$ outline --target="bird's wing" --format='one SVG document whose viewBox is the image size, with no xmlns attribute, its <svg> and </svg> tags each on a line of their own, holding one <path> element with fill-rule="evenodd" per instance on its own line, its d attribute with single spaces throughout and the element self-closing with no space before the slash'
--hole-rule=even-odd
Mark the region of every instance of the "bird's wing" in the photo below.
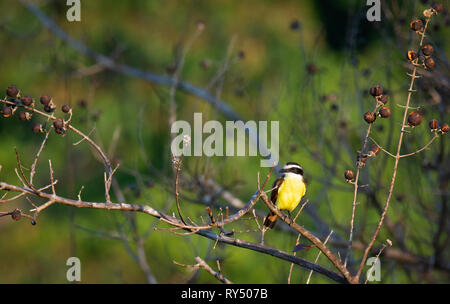
<svg viewBox="0 0 450 304">
<path fill-rule="evenodd" d="M 278 191 L 280 186 L 282 183 L 284 179 L 283 177 L 278 177 L 280 178 L 276 179 L 272 187 L 271 196 L 271 200 L 273 204 L 276 204 L 277 199 L 278 195 Z"/>
</svg>

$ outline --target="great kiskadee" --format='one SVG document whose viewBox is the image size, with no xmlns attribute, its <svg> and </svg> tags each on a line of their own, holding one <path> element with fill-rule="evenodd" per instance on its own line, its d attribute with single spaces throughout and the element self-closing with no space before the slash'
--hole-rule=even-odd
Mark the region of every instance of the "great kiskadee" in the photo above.
<svg viewBox="0 0 450 304">
<path fill-rule="evenodd" d="M 306 192 L 306 185 L 303 176 L 303 170 L 301 166 L 294 162 L 288 162 L 280 171 L 281 175 L 274 183 L 272 187 L 271 198 L 272 203 L 280 210 L 287 210 L 290 212 L 294 210 L 298 205 Z M 271 210 L 264 220 L 264 229 L 273 228 L 278 216 L 274 213 Z"/>
</svg>

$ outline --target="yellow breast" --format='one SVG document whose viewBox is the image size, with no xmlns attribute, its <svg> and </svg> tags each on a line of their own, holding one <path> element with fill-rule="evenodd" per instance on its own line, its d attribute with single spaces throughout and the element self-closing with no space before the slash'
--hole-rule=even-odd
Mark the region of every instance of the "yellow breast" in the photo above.
<svg viewBox="0 0 450 304">
<path fill-rule="evenodd" d="M 278 190 L 278 194 L 276 204 L 277 208 L 281 210 L 285 210 L 292 211 L 296 208 L 299 203 L 301 199 L 305 194 L 306 188 L 303 178 L 295 176 L 293 177 L 289 176 L 285 176 L 284 180 Z"/>
</svg>

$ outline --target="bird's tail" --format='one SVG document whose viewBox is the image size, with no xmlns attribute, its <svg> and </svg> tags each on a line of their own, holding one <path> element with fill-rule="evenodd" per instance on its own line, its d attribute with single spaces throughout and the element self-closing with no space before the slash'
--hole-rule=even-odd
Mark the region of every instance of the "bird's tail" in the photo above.
<svg viewBox="0 0 450 304">
<path fill-rule="evenodd" d="M 273 228 L 278 217 L 274 212 L 270 211 L 268 215 L 265 218 L 263 225 L 264 229 L 269 229 Z"/>
</svg>

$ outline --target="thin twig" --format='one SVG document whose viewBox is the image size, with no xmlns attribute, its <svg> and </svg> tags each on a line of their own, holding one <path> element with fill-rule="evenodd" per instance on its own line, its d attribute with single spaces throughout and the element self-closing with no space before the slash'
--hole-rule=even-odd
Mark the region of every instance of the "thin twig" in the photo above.
<svg viewBox="0 0 450 304">
<path fill-rule="evenodd" d="M 412 156 L 421 152 L 428 148 L 439 136 L 436 132 L 433 138 L 422 148 L 414 152 L 408 154 L 402 155 L 400 155 L 400 158 L 404 158 L 407 157 Z"/>
<path fill-rule="evenodd" d="M 291 263 L 290 266 L 288 278 L 288 284 L 291 284 L 291 278 L 294 265 L 294 263 Z M 301 233 L 298 233 L 297 239 L 296 240 L 296 245 L 295 243 L 296 247 L 299 243 L 299 241 L 301 237 Z M 292 254 L 295 256 L 296 256 L 297 252 L 297 251 Z"/>
<path fill-rule="evenodd" d="M 33 180 L 34 176 L 36 173 L 36 169 L 38 162 L 40 156 L 46 144 L 50 133 L 53 128 L 53 125 L 51 125 L 49 130 L 47 131 L 39 149 L 36 155 L 33 163 L 31 167 L 30 176 L 30 184 L 33 185 Z"/>
<path fill-rule="evenodd" d="M 395 158 L 396 156 L 391 153 L 378 144 L 373 138 L 370 138 L 374 143 L 376 146 L 380 148 L 383 152 L 392 157 Z"/>
<path fill-rule="evenodd" d="M 350 229 L 349 236 L 348 245 L 344 261 L 344 267 L 346 267 L 348 259 L 349 258 L 352 245 L 354 229 L 354 222 L 357 203 L 357 198 L 359 187 L 359 181 L 360 171 L 362 167 L 359 161 L 357 163 L 356 175 L 353 183 L 354 187 L 354 192 L 352 206 L 352 213 L 350 223 Z M 370 123 L 367 129 L 363 142 L 361 153 L 365 153 L 365 152 L 373 123 Z M 376 113 L 377 109 L 381 106 L 377 99 L 377 103 L 374 109 L 373 113 Z"/>
<path fill-rule="evenodd" d="M 173 263 L 179 266 L 185 267 L 188 268 L 192 268 L 196 269 L 201 268 L 205 270 L 221 282 L 225 284 L 234 284 L 226 278 L 221 272 L 220 267 L 220 265 L 217 261 L 218 265 L 218 271 L 213 270 L 204 260 L 197 256 L 194 260 L 198 263 L 197 264 L 191 265 L 183 264 L 176 261 L 173 261 Z"/>
<path fill-rule="evenodd" d="M 331 230 L 324 242 L 324 244 L 325 246 L 333 233 L 333 230 Z M 311 277 L 313 273 L 313 270 L 311 270 L 309 274 L 307 279 L 306 284 L 309 284 Z M 319 258 L 322 252 L 320 250 L 319 253 L 318 253 L 314 262 L 316 265 L 317 263 Z"/>
</svg>

